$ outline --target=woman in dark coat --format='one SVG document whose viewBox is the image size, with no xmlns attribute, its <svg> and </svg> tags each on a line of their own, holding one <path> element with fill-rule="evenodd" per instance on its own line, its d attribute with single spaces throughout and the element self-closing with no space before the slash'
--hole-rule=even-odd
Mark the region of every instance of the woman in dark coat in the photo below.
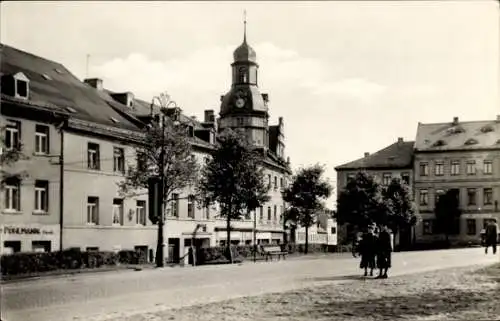
<svg viewBox="0 0 500 321">
<path fill-rule="evenodd" d="M 364 270 L 364 276 L 368 276 L 367 270 L 370 269 L 370 276 L 373 276 L 373 270 L 375 267 L 376 243 L 376 237 L 374 233 L 374 227 L 369 225 L 368 231 L 364 233 L 359 245 L 359 252 L 361 256 L 360 268 Z"/>
<path fill-rule="evenodd" d="M 386 278 L 388 277 L 387 273 L 389 268 L 391 268 L 391 263 L 392 245 L 391 236 L 387 227 L 388 226 L 382 226 L 378 235 L 376 250 L 377 254 L 377 266 L 380 270 L 379 274 L 376 278 Z"/>
</svg>

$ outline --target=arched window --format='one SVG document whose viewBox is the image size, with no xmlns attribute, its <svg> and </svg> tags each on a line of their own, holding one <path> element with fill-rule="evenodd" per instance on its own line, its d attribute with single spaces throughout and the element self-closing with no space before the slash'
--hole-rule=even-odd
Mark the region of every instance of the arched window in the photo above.
<svg viewBox="0 0 500 321">
<path fill-rule="evenodd" d="M 240 67 L 239 69 L 239 73 L 238 75 L 239 79 L 239 83 L 247 83 L 248 81 L 248 69 L 245 67 Z"/>
</svg>

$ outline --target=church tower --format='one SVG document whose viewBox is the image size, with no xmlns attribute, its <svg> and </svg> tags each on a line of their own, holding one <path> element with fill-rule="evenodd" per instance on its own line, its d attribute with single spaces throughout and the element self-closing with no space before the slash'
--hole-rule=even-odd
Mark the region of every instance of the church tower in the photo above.
<svg viewBox="0 0 500 321">
<path fill-rule="evenodd" d="M 269 148 L 268 101 L 268 95 L 260 93 L 258 86 L 258 67 L 255 50 L 247 43 L 246 30 L 246 19 L 245 17 L 244 28 L 243 43 L 234 51 L 233 56 L 234 60 L 231 65 L 232 69 L 232 83 L 230 91 L 221 97 L 221 103 L 219 125 L 219 132 L 227 128 L 242 130 L 246 135 L 250 143 L 256 146 Z"/>
</svg>

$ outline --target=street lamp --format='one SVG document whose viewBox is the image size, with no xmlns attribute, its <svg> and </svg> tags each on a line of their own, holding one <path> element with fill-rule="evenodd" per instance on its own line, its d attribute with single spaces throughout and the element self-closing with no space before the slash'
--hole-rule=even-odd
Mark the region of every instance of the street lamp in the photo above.
<svg viewBox="0 0 500 321">
<path fill-rule="evenodd" d="M 156 203 L 160 205 L 157 207 L 158 213 L 158 225 L 157 248 L 156 262 L 158 267 L 164 267 L 164 225 L 165 219 L 164 215 L 165 177 L 164 159 L 165 155 L 165 113 L 170 105 L 174 105 L 176 109 L 173 119 L 174 119 L 174 126 L 178 126 L 178 108 L 176 102 L 170 99 L 170 95 L 163 93 L 158 96 L 153 96 L 151 104 L 151 112 L 152 114 L 155 100 L 159 102 L 160 109 L 159 120 L 159 126 L 161 130 L 161 145 L 158 175 L 159 185 L 161 190 L 157 194 L 158 199 L 156 199 Z"/>
</svg>

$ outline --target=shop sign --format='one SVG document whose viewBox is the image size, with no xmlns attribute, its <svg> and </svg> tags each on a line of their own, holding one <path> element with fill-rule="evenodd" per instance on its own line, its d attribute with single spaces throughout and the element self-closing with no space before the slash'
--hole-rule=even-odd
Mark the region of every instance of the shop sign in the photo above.
<svg viewBox="0 0 500 321">
<path fill-rule="evenodd" d="M 54 234 L 54 230 L 49 230 L 39 227 L 29 227 L 9 226 L 2 226 L 4 227 L 0 227 L 0 233 L 4 234 L 17 235 L 50 235 Z"/>
</svg>

